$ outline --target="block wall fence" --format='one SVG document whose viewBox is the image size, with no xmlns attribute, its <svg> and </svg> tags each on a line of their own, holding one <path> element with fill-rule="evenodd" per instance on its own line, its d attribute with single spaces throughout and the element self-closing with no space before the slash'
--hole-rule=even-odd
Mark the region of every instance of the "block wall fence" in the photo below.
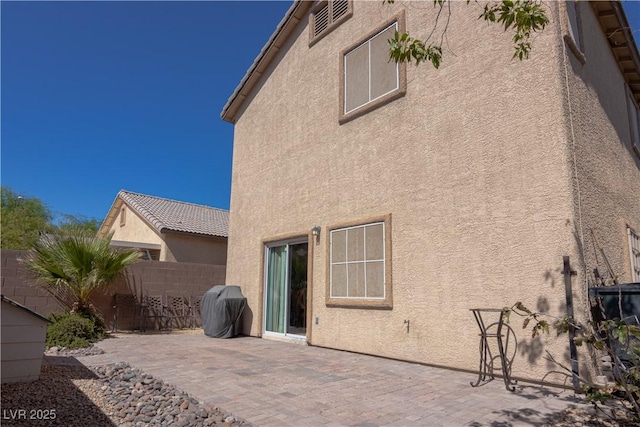
<svg viewBox="0 0 640 427">
<path fill-rule="evenodd" d="M 224 285 L 226 276 L 226 266 L 222 265 L 152 261 L 143 260 L 134 264 L 127 269 L 125 275 L 104 292 L 97 290 L 92 299 L 94 304 L 105 318 L 107 325 L 111 326 L 114 313 L 114 294 L 136 295 L 139 299 L 145 295 L 162 295 L 166 294 L 190 296 L 201 296 L 214 285 Z M 34 285 L 34 281 L 29 276 L 29 271 L 19 260 L 27 255 L 28 251 L 2 250 L 0 255 L 1 261 L 1 293 L 10 299 L 31 309 L 44 316 L 54 313 L 62 312 L 64 310 L 50 294 Z"/>
</svg>

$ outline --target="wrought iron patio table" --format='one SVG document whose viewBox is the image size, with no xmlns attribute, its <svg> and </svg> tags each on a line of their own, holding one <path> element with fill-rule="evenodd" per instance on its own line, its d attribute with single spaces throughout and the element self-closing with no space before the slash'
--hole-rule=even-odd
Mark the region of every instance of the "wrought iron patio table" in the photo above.
<svg viewBox="0 0 640 427">
<path fill-rule="evenodd" d="M 505 324 L 505 310 L 492 308 L 471 308 L 480 331 L 480 341 L 479 345 L 480 359 L 478 380 L 475 383 L 471 382 L 471 386 L 475 387 L 488 382 L 494 379 L 494 362 L 499 359 L 502 372 L 502 376 L 506 389 L 510 391 L 515 391 L 515 384 L 518 382 L 511 379 L 511 370 L 517 347 L 517 343 L 514 332 L 509 325 Z M 496 356 L 492 350 L 491 341 L 496 340 L 498 353 Z M 493 317 L 488 324 L 486 318 Z"/>
</svg>

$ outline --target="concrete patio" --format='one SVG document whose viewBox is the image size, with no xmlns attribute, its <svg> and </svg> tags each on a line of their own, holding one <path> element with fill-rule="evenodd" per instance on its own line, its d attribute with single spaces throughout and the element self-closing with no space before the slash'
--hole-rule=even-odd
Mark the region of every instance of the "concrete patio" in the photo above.
<svg viewBox="0 0 640 427">
<path fill-rule="evenodd" d="M 506 391 L 500 378 L 476 389 L 468 384 L 478 378 L 474 374 L 458 372 L 341 351 L 246 337 L 225 340 L 209 338 L 200 331 L 189 333 L 153 334 L 118 334 L 97 344 L 106 354 L 77 358 L 80 362 L 88 366 L 124 361 L 184 390 L 207 404 L 220 407 L 258 426 L 469 426 L 540 426 L 549 421 L 553 415 L 570 406 L 577 406 L 572 391 L 523 385 L 514 393 Z"/>
</svg>

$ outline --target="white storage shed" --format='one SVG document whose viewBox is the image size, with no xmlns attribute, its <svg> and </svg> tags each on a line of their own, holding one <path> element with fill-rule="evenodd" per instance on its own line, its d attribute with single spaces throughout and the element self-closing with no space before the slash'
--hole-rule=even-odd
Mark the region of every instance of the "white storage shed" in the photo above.
<svg viewBox="0 0 640 427">
<path fill-rule="evenodd" d="M 1 304 L 0 316 L 1 326 L 0 346 L 1 364 L 0 376 L 2 383 L 35 381 L 39 378 L 43 357 L 47 327 L 49 320 L 32 310 L 0 294 Z"/>
</svg>

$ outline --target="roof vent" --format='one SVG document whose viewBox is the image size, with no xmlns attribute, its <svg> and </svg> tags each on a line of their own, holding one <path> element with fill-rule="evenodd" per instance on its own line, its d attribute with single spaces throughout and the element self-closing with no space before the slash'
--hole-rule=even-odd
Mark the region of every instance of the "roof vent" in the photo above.
<svg viewBox="0 0 640 427">
<path fill-rule="evenodd" d="M 332 21 L 336 21 L 339 18 L 346 14 L 348 10 L 348 0 L 337 0 L 333 2 L 332 19 Z"/>
<path fill-rule="evenodd" d="M 327 4 L 315 14 L 314 27 L 314 36 L 318 35 L 327 29 L 329 21 L 329 5 Z"/>
<path fill-rule="evenodd" d="M 319 2 L 310 15 L 310 44 L 311 44 L 323 37 L 350 17 L 352 16 L 352 0 L 331 0 Z"/>
</svg>

